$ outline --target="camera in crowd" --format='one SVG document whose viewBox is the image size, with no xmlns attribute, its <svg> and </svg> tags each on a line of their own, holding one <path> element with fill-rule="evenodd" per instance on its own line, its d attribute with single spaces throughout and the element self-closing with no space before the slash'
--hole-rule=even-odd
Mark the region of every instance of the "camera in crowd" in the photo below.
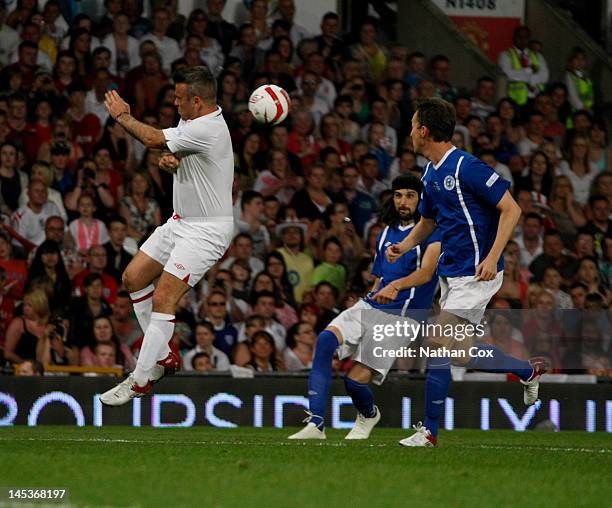
<svg viewBox="0 0 612 508">
<path fill-rule="evenodd" d="M 69 155 L 71 150 L 69 144 L 64 141 L 58 141 L 54 142 L 51 148 L 51 155 L 63 155 L 67 156 Z"/>
</svg>

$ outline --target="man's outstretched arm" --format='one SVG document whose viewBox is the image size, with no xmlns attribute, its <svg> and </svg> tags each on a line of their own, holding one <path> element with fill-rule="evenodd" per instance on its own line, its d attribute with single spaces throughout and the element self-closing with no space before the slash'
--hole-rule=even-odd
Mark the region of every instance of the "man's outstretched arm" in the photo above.
<svg viewBox="0 0 612 508">
<path fill-rule="evenodd" d="M 115 90 L 105 93 L 105 104 L 108 111 L 112 118 L 125 128 L 128 133 L 142 142 L 147 148 L 154 148 L 167 149 L 166 140 L 162 131 L 135 119 L 130 113 L 130 106 L 121 98 Z"/>
</svg>

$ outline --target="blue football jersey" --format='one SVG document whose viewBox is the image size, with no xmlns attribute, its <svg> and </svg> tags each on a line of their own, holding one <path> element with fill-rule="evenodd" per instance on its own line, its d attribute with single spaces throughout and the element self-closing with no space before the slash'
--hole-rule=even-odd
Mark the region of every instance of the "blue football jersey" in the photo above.
<svg viewBox="0 0 612 508">
<path fill-rule="evenodd" d="M 429 245 L 436 242 L 440 242 L 440 237 L 437 230 L 424 242 L 403 255 L 394 264 L 388 261 L 385 254 L 387 248 L 392 244 L 399 243 L 412 231 L 414 224 L 406 226 L 387 226 L 378 236 L 376 246 L 376 255 L 371 273 L 380 279 L 379 290 L 383 288 L 389 283 L 407 276 L 421 267 L 423 257 Z M 400 291 L 394 301 L 387 304 L 380 304 L 371 299 L 374 293 L 369 293 L 364 300 L 375 308 L 404 315 L 411 309 L 430 309 L 438 280 L 436 272 L 426 284 Z"/>
<path fill-rule="evenodd" d="M 500 214 L 496 207 L 511 184 L 485 163 L 467 152 L 452 147 L 445 155 L 436 167 L 430 162 L 426 165 L 422 179 L 423 189 L 419 209 L 422 216 L 434 220 L 441 235 L 442 252 L 438 266 L 438 272 L 440 276 L 454 277 L 475 275 L 476 267 L 486 258 L 496 238 Z M 503 260 L 500 256 L 498 271 L 503 270 Z"/>
</svg>

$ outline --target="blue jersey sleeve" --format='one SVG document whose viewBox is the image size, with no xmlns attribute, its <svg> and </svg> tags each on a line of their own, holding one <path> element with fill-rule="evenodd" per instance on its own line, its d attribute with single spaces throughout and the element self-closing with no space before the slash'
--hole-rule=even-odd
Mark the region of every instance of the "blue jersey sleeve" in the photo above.
<svg viewBox="0 0 612 508">
<path fill-rule="evenodd" d="M 424 185 L 421 195 L 420 202 L 418 208 L 419 214 L 423 217 L 429 219 L 434 219 L 436 214 L 435 211 L 435 206 L 428 194 L 425 186 Z"/>
<path fill-rule="evenodd" d="M 433 232 L 427 239 L 424 245 L 425 250 L 430 244 L 443 241 L 442 240 L 441 234 L 439 228 L 436 228 Z"/>
<path fill-rule="evenodd" d="M 495 208 L 505 193 L 510 187 L 510 182 L 504 179 L 489 166 L 476 158 L 472 158 L 466 165 L 461 168 L 460 178 L 462 187 L 479 199 L 483 200 Z"/>
<path fill-rule="evenodd" d="M 379 249 L 380 241 L 382 235 L 384 230 L 379 233 L 376 239 L 376 252 L 371 274 L 377 277 L 382 277 L 383 270 L 382 266 L 383 260 L 385 254 L 383 245 L 383 249 Z"/>
</svg>

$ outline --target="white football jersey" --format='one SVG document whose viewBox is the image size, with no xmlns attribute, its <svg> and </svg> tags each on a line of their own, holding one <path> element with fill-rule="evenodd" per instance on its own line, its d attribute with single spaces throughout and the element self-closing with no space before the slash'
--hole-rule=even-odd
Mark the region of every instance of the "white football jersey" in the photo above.
<svg viewBox="0 0 612 508">
<path fill-rule="evenodd" d="M 174 212 L 183 218 L 232 217 L 232 188 L 234 169 L 234 161 L 232 145 L 229 130 L 219 108 L 216 111 L 192 120 L 180 120 L 177 127 L 163 130 L 169 150 L 180 159 L 178 171 L 174 174 L 173 195 Z"/>
</svg>

